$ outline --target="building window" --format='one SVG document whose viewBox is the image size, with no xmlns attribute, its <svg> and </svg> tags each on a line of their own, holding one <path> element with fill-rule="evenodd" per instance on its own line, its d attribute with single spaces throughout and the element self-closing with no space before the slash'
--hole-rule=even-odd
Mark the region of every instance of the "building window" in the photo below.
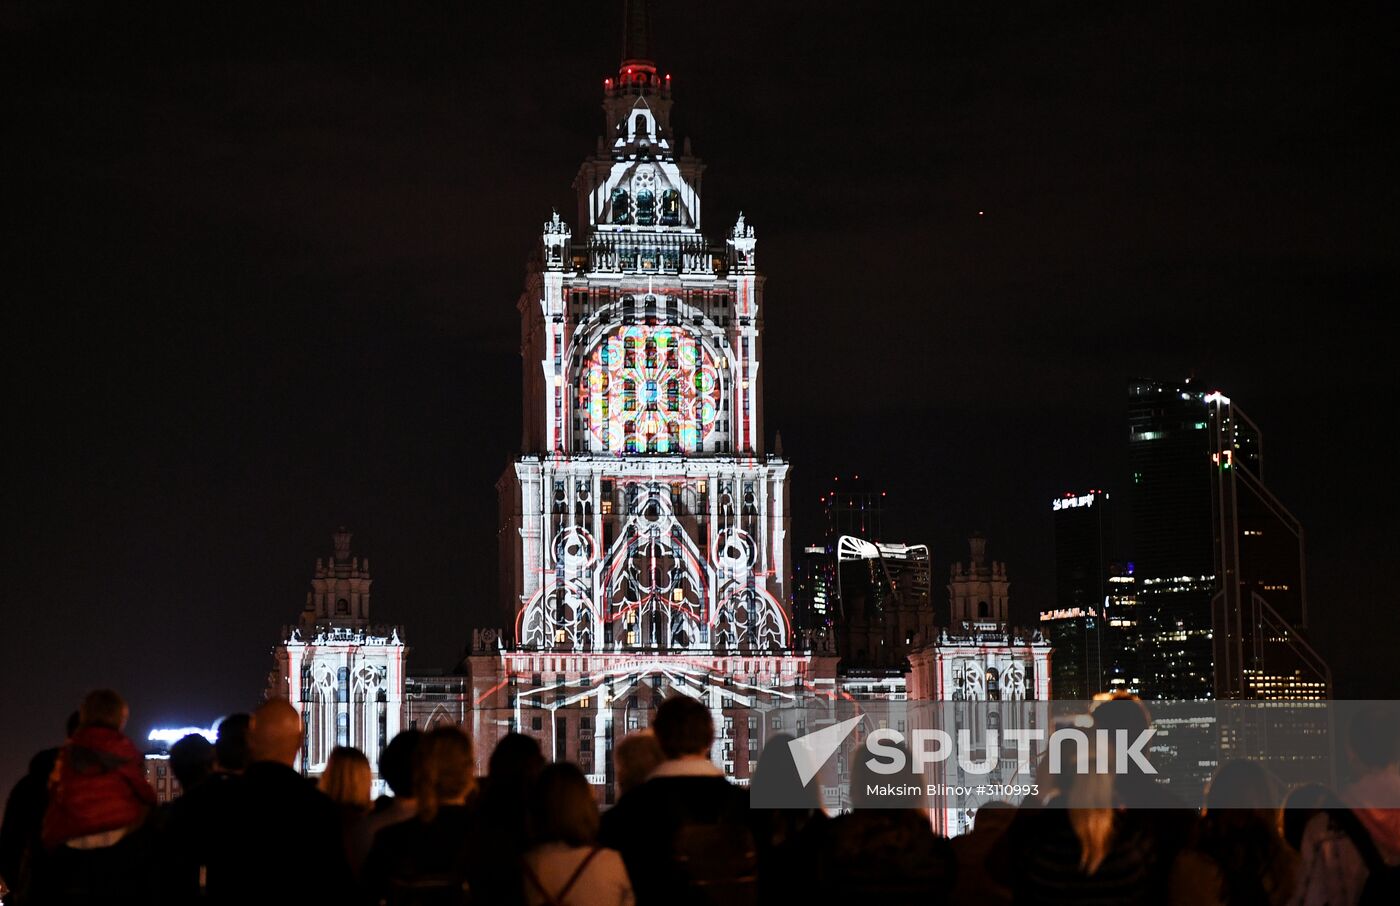
<svg viewBox="0 0 1400 906">
<path fill-rule="evenodd" d="M 340 616 L 348 616 L 350 612 L 349 602 L 346 599 L 342 598 L 336 601 L 336 614 Z"/>
</svg>

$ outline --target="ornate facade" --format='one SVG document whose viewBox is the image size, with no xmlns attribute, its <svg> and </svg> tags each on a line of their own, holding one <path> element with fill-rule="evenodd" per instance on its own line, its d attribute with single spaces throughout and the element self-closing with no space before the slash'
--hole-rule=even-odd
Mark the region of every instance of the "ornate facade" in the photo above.
<svg viewBox="0 0 1400 906">
<path fill-rule="evenodd" d="M 765 448 L 762 399 L 763 279 L 756 267 L 756 231 L 741 216 L 718 244 L 702 233 L 701 182 L 704 166 L 671 129 L 671 77 L 660 75 L 647 49 L 643 5 L 633 3 L 620 71 L 603 83 L 604 133 L 574 179 L 579 237 L 557 212 L 546 223 L 519 302 L 524 391 L 523 450 L 499 481 L 504 630 L 479 630 L 470 659 L 476 736 L 485 752 L 499 734 L 515 729 L 535 734 L 553 756 L 575 758 L 604 786 L 612 735 L 645 725 L 649 704 L 666 689 L 700 698 L 712 706 L 722 733 L 713 755 L 739 779 L 749 771 L 748 720 L 737 709 L 804 696 L 814 680 L 811 657 L 789 621 L 788 463 Z"/>
<path fill-rule="evenodd" d="M 333 554 L 325 560 L 317 559 L 312 585 L 298 624 L 284 633 L 284 641 L 275 648 L 275 668 L 270 678 L 268 695 L 288 698 L 301 712 L 305 737 L 299 768 L 312 776 L 322 772 L 332 749 L 338 745 L 354 746 L 366 754 L 377 779 L 379 754 L 404 725 L 405 646 L 396 627 L 374 627 L 369 622 L 370 577 L 369 560 L 350 555 L 351 534 L 343 528 L 333 535 Z"/>
<path fill-rule="evenodd" d="M 1038 632 L 1027 633 L 1010 626 L 1008 619 L 1009 583 L 1004 562 L 987 560 L 985 539 L 976 534 L 970 541 L 971 557 L 967 563 L 953 563 L 948 588 L 951 606 L 950 626 L 933 639 L 915 647 L 909 656 L 908 694 L 911 700 L 970 702 L 1048 702 L 1051 693 L 1050 676 L 1051 647 Z M 1015 776 L 1015 760 L 1003 760 L 991 775 L 969 778 L 960 767 L 943 763 L 934 782 L 947 785 L 986 783 L 1029 783 L 1031 778 Z M 935 830 L 950 837 L 969 830 L 974 811 L 940 802 L 933 810 Z M 1024 728 L 1045 727 L 1046 715 L 1036 708 L 1013 708 L 999 714 L 1001 730 L 1017 728 L 1017 721 L 1027 722 Z M 980 708 L 968 708 L 969 720 L 989 719 Z"/>
</svg>

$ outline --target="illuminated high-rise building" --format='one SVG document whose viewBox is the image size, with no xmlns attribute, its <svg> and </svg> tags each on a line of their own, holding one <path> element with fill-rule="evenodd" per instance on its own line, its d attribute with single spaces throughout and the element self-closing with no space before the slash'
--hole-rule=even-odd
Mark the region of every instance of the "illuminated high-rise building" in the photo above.
<svg viewBox="0 0 1400 906">
<path fill-rule="evenodd" d="M 1207 393 L 1195 384 L 1136 381 L 1129 388 L 1129 446 L 1132 547 L 1137 583 L 1137 625 L 1143 694 L 1160 698 L 1306 698 L 1326 696 L 1330 689 L 1330 670 L 1300 634 L 1307 621 L 1303 535 L 1302 526 L 1262 482 L 1262 436 L 1257 427 L 1222 393 Z"/>
<path fill-rule="evenodd" d="M 1040 613 L 1040 629 L 1053 646 L 1052 677 L 1057 699 L 1084 700 L 1107 689 L 1121 642 L 1109 628 L 1107 611 L 1114 542 L 1113 498 L 1106 491 L 1090 490 L 1083 494 L 1067 493 L 1051 502 L 1056 570 L 1056 595 L 1053 609 Z"/>
<path fill-rule="evenodd" d="M 763 419 L 763 278 L 757 268 L 755 228 L 740 214 L 718 243 L 702 233 L 702 163 L 672 129 L 672 81 L 652 60 L 643 3 L 628 3 L 622 63 L 615 77 L 603 80 L 604 133 L 573 179 L 578 201 L 573 227 L 557 213 L 546 222 L 519 301 L 524 389 L 523 450 L 500 479 L 502 580 L 508 630 L 478 632 L 470 661 L 480 749 L 489 752 L 494 736 L 513 728 L 536 734 L 552 756 L 574 758 L 591 770 L 595 783 L 610 786 L 608 750 L 615 735 L 643 726 L 654 700 L 674 690 L 709 702 L 721 730 L 714 756 L 737 778 L 749 771 L 748 706 L 806 690 L 812 661 L 790 622 L 788 463 L 766 447 Z"/>
</svg>

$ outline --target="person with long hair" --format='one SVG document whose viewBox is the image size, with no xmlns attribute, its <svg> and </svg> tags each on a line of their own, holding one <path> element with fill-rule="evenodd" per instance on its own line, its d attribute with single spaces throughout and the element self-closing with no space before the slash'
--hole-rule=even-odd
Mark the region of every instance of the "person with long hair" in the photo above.
<svg viewBox="0 0 1400 906">
<path fill-rule="evenodd" d="M 1020 810 L 990 860 L 1010 876 L 1014 902 L 1041 903 L 1135 903 L 1161 901 L 1160 891 L 1155 889 L 1150 839 L 1124 819 L 1116 807 L 1115 775 L 1090 768 L 1080 774 L 1071 761 L 1054 777 L 1058 789 L 1043 807 Z M 1092 737 L 1088 737 L 1086 766 L 1097 765 L 1096 746 Z"/>
<path fill-rule="evenodd" d="M 371 805 L 373 774 L 367 757 L 355 747 L 336 746 L 330 754 L 324 771 L 318 780 L 318 789 L 339 806 L 341 816 L 343 842 L 352 872 L 358 876 L 368 849 L 365 828 Z"/>
<path fill-rule="evenodd" d="M 1268 772 L 1257 763 L 1237 759 L 1222 765 L 1211 782 L 1204 811 L 1191 845 L 1179 856 L 1171 872 L 1168 901 L 1175 906 L 1208 906 L 1212 904 L 1279 906 L 1290 901 L 1295 885 L 1299 857 L 1283 840 L 1279 800 Z"/>
<path fill-rule="evenodd" d="M 373 901 L 392 905 L 429 901 L 443 904 L 468 903 L 481 884 L 488 867 L 483 860 L 482 836 L 490 830 L 483 827 L 474 801 L 477 787 L 472 739 L 459 727 L 448 725 L 429 730 L 420 740 L 414 758 L 414 795 L 418 803 L 415 818 L 380 829 L 365 861 L 364 883 Z"/>
<path fill-rule="evenodd" d="M 349 813 L 364 815 L 370 811 L 373 774 L 367 757 L 356 748 L 345 746 L 336 746 L 332 751 L 318 783 L 319 789 Z"/>
<path fill-rule="evenodd" d="M 620 853 L 597 845 L 599 812 L 592 790 L 582 772 L 574 764 L 563 762 L 548 766 L 539 774 L 531 794 L 529 814 L 531 834 L 536 844 L 524 858 L 524 894 L 528 906 L 632 906 L 636 899 Z"/>
</svg>

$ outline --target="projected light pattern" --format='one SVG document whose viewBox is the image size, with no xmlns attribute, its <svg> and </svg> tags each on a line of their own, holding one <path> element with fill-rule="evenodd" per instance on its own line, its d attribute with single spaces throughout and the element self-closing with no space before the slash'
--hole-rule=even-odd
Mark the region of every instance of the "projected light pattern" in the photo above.
<svg viewBox="0 0 1400 906">
<path fill-rule="evenodd" d="M 694 489 L 674 494 L 669 484 L 638 481 L 627 486 L 627 514 L 614 541 L 599 561 L 594 536 L 576 524 L 562 524 L 553 535 L 551 573 L 521 612 L 517 632 L 522 644 L 534 647 L 590 650 L 602 648 L 681 650 L 760 651 L 783 650 L 790 642 L 790 627 L 780 603 L 764 588 L 761 546 L 743 525 L 755 522 L 753 492 L 721 479 L 715 515 L 720 525 L 707 534 L 708 519 L 686 509 L 685 500 L 695 501 Z M 695 539 L 706 542 L 703 551 Z"/>
<path fill-rule="evenodd" d="M 718 419 L 721 399 L 719 370 L 712 356 L 695 337 L 674 326 L 633 325 L 622 328 L 598 344 L 588 358 L 578 392 L 589 430 L 601 450 L 618 453 L 690 453 L 698 451 Z"/>
</svg>

